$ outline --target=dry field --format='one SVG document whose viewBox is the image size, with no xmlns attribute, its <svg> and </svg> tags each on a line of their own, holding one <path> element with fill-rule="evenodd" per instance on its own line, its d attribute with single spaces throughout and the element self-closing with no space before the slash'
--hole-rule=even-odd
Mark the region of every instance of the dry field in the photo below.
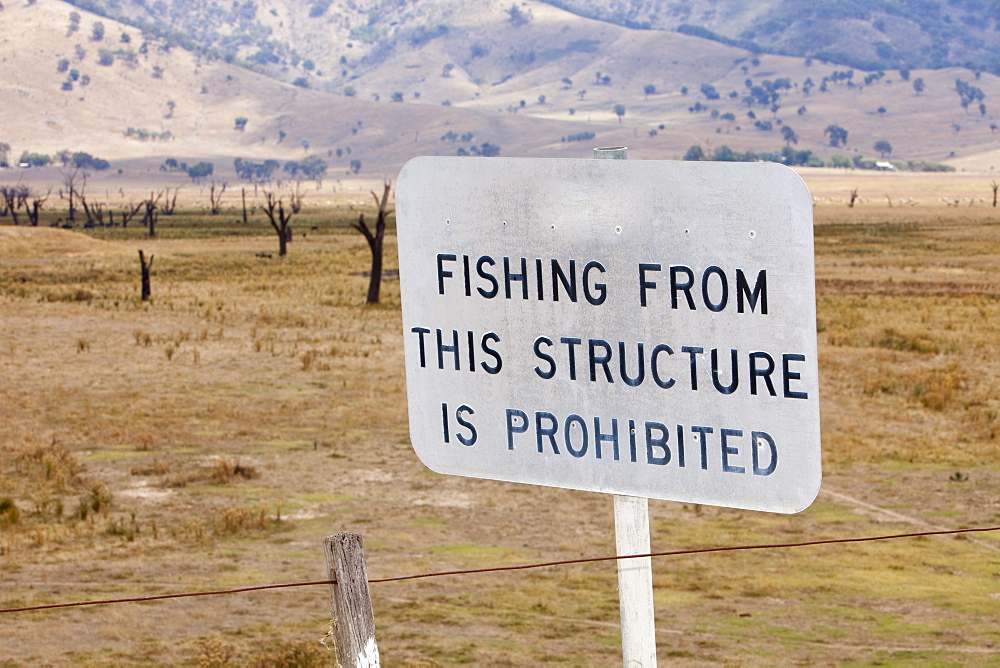
<svg viewBox="0 0 1000 668">
<path fill-rule="evenodd" d="M 602 495 L 442 476 L 423 468 L 408 444 L 398 284 L 388 276 L 381 306 L 365 308 L 367 248 L 362 238 L 324 220 L 345 220 L 348 212 L 313 208 L 285 259 L 274 258 L 277 243 L 261 219 L 248 228 L 192 214 L 161 220 L 160 240 L 119 233 L 115 239 L 53 229 L 0 228 L 0 608 L 325 579 L 321 538 L 346 529 L 363 535 L 371 578 L 614 554 L 612 500 Z M 882 184 L 845 181 L 809 182 L 825 199 L 815 210 L 824 466 L 824 486 L 815 504 L 800 515 L 786 516 L 659 502 L 651 502 L 652 548 L 658 550 L 868 536 L 934 529 L 1000 525 L 1000 210 L 981 204 L 888 206 Z M 1000 660 L 1000 532 L 957 538 L 931 538 L 657 559 L 653 564 L 660 660 L 681 665 L 996 665 Z M 379 644 L 385 666 L 620 665 L 615 566 L 603 563 L 514 573 L 460 576 L 372 585 Z M 318 587 L 3 615 L 0 619 L 0 665 L 328 665 L 333 655 L 319 642 L 329 628 L 329 592 Z M 137 249 L 155 255 L 152 302 L 139 301 Z M 831 200 L 860 186 L 872 199 L 852 209 Z M 934 183 L 892 197 L 937 199 Z M 388 266 L 396 266 L 393 236 Z"/>
</svg>

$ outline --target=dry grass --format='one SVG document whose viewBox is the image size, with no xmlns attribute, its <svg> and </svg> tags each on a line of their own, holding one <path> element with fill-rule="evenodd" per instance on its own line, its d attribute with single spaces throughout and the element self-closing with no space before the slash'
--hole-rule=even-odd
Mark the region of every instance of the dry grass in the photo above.
<svg viewBox="0 0 1000 668">
<path fill-rule="evenodd" d="M 613 553 L 611 500 L 599 495 L 442 476 L 426 471 L 408 446 L 397 284 L 386 282 L 383 305 L 365 309 L 367 248 L 360 237 L 310 234 L 281 261 L 255 256 L 274 249 L 270 237 L 157 240 L 152 299 L 141 304 L 133 240 L 87 256 L 0 253 L 0 316 L 6 331 L 0 352 L 5 419 L 0 428 L 0 607 L 324 578 L 321 537 L 346 529 L 364 535 L 371 577 Z M 799 516 L 786 516 L 652 502 L 653 549 L 867 535 L 930 527 L 996 524 L 1000 517 L 1000 399 L 996 379 L 1000 377 L 1000 216 L 986 209 L 817 207 L 817 258 L 825 480 L 819 501 Z M 996 662 L 996 536 L 981 535 L 979 541 L 936 539 L 655 561 L 654 570 L 661 661 L 690 665 L 933 663 L 984 665 Z M 600 564 L 519 574 L 471 576 L 372 586 L 380 646 L 386 665 L 611 665 L 620 661 L 614 567 Z M 329 627 L 327 591 L 320 588 L 5 617 L 5 652 L 14 665 L 192 664 L 197 665 L 316 665 L 330 657 L 319 642 Z M 89 299 L 49 299 L 87 289 Z"/>
</svg>

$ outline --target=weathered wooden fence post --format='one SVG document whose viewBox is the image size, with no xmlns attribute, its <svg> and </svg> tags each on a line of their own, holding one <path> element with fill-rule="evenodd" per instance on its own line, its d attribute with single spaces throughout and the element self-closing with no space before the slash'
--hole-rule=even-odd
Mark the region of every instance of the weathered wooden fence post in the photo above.
<svg viewBox="0 0 1000 668">
<path fill-rule="evenodd" d="M 355 533 L 343 532 L 324 539 L 324 551 L 329 579 L 335 582 L 331 585 L 332 613 L 338 664 L 344 668 L 378 668 L 381 663 L 375 637 L 374 617 L 368 584 L 368 578 L 361 536 Z"/>
</svg>

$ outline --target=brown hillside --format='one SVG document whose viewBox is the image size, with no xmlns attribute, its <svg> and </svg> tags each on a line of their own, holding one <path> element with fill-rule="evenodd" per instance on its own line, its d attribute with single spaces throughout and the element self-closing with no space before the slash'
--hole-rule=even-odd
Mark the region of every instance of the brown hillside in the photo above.
<svg viewBox="0 0 1000 668">
<path fill-rule="evenodd" d="M 430 3 L 421 10 L 425 26 L 447 26 L 444 36 L 421 41 L 402 31 L 390 48 L 344 38 L 358 34 L 357 16 L 336 28 L 336 5 L 321 20 L 306 24 L 307 7 L 274 4 L 274 38 L 292 39 L 302 27 L 302 56 L 355 52 L 343 64 L 318 62 L 306 90 L 222 61 L 199 56 L 58 0 L 39 0 L 33 5 L 8 6 L 0 15 L 0 142 L 10 143 L 13 161 L 23 152 L 86 151 L 111 161 L 113 169 L 156 171 L 165 158 L 214 161 L 218 175 L 231 178 L 233 158 L 292 160 L 315 154 L 329 162 L 328 177 L 343 176 L 357 159 L 364 174 L 390 177 L 410 156 L 454 153 L 487 143 L 500 147 L 500 155 L 582 157 L 595 145 L 629 144 L 635 158 L 679 158 L 694 143 L 710 153 L 724 144 L 738 151 L 774 151 L 783 147 L 782 126 L 792 127 L 799 141 L 794 147 L 826 158 L 835 153 L 876 157 L 875 141 L 889 141 L 893 158 L 938 161 L 964 158 L 963 167 L 989 165 L 969 157 L 1000 148 L 999 117 L 991 107 L 1000 94 L 1000 78 L 959 69 L 912 71 L 908 82 L 893 70 L 866 86 L 863 72 L 856 72 L 852 84 L 832 83 L 820 93 L 821 80 L 844 67 L 785 56 L 761 56 L 676 32 L 638 31 L 577 16 L 544 3 L 526 2 L 519 5 L 532 20 L 519 26 L 510 22 L 509 3 Z M 743 103 L 748 78 L 754 85 L 786 76 L 794 85 L 781 95 L 778 111 Z M 987 113 L 960 107 L 955 79 L 968 80 L 986 93 Z M 849 130 L 847 147 L 829 147 L 823 130 L 833 124 Z M 128 128 L 170 134 L 170 141 L 139 141 L 125 136 Z M 99 20 L 107 28 L 101 42 L 92 41 L 92 25 Z M 721 97 L 710 101 L 699 91 L 703 84 L 713 85 Z M 69 90 L 61 90 L 72 69 L 80 75 Z M 71 12 L 80 13 L 79 30 L 69 32 Z M 920 77 L 926 82 L 923 94 L 916 93 L 911 82 Z M 100 65 L 101 50 L 112 52 L 113 63 Z M 244 132 L 234 128 L 237 116 L 248 119 Z M 317 25 L 332 25 L 325 42 Z M 808 94 L 802 87 L 808 78 L 816 85 Z M 69 60 L 67 73 L 58 71 L 62 59 Z M 755 120 L 771 124 L 769 129 L 754 128 Z M 382 19 L 390 36 L 391 16 Z M 623 117 L 613 110 L 623 104 Z"/>
</svg>

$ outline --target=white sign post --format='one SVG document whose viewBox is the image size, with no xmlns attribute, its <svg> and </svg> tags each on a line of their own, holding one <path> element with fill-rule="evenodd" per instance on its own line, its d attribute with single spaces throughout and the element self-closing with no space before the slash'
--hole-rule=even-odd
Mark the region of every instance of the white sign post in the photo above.
<svg viewBox="0 0 1000 668">
<path fill-rule="evenodd" d="M 811 198 L 798 176 L 780 164 L 422 157 L 406 163 L 397 181 L 396 206 L 411 441 L 421 461 L 437 472 L 616 494 L 785 513 L 802 511 L 817 495 L 821 477 Z"/>
</svg>

